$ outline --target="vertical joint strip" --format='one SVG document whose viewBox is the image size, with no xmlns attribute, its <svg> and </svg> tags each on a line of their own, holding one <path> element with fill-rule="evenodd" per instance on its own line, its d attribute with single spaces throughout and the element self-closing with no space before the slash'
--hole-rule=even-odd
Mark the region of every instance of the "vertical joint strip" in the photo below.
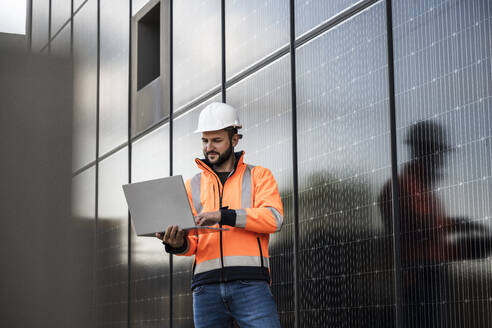
<svg viewBox="0 0 492 328">
<path fill-rule="evenodd" d="M 169 0 L 168 4 L 169 8 L 169 86 L 170 90 L 169 95 L 169 111 L 170 115 L 169 122 L 169 175 L 172 176 L 173 174 L 173 100 L 173 32 L 173 0 Z M 172 328 L 173 326 L 173 255 L 169 254 L 169 323 L 169 327 Z M 162 34 L 160 37 L 161 42 L 166 39 Z M 164 2 L 161 6 L 161 10 L 164 10 Z M 164 43 L 163 48 L 167 47 Z"/>
<path fill-rule="evenodd" d="M 221 0 L 221 44 L 222 62 L 221 60 L 222 67 L 221 71 L 222 75 L 221 92 L 222 90 L 222 102 L 225 103 L 226 101 L 226 47 L 226 42 L 225 37 L 226 39 L 225 28 L 225 0 Z"/>
<path fill-rule="evenodd" d="M 33 16 L 33 0 L 31 0 L 27 1 L 27 3 L 28 8 L 27 9 L 27 14 L 28 16 L 26 22 L 27 27 L 26 30 L 28 34 L 27 45 L 28 49 L 28 53 L 32 53 L 32 34 L 33 30 L 32 26 Z"/>
<path fill-rule="evenodd" d="M 222 76 L 221 86 L 221 90 L 222 102 L 226 104 L 226 56 L 225 23 L 225 0 L 221 0 L 221 54 L 222 52 L 221 61 L 222 66 L 221 70 Z M 224 269 L 223 256 L 222 231 L 223 230 L 219 231 L 220 237 L 220 244 L 221 266 L 221 281 L 224 282 L 224 272 L 223 267 Z M 220 207 L 222 207 L 222 195 L 220 195 L 220 182 L 218 182 L 219 188 Z M 219 226 L 222 227 L 222 225 Z"/>
<path fill-rule="evenodd" d="M 74 14 L 74 0 L 71 0 L 71 6 L 70 25 L 70 56 L 72 64 L 72 73 L 73 71 L 73 48 L 74 30 L 74 20 L 73 22 Z"/>
<path fill-rule="evenodd" d="M 100 135 L 99 131 L 100 105 L 100 0 L 97 0 L 97 17 L 96 21 L 97 27 L 97 33 L 96 37 L 97 41 L 97 47 L 96 70 L 96 152 L 95 156 L 96 182 L 96 226 L 97 228 L 98 216 L 98 188 L 99 166 L 99 141 Z M 97 235 L 97 229 L 96 231 L 96 237 Z"/>
<path fill-rule="evenodd" d="M 128 141 L 128 183 L 131 183 L 132 179 L 132 146 L 131 137 L 132 121 L 131 117 L 132 89 L 132 55 L 133 57 L 132 48 L 132 0 L 129 0 L 129 11 L 128 15 L 129 31 L 129 40 L 128 47 L 129 45 L 128 72 L 128 129 L 127 133 Z M 127 327 L 130 328 L 132 319 L 131 312 L 131 301 L 132 297 L 131 290 L 131 278 L 132 280 L 131 271 L 131 244 L 132 246 L 131 215 L 128 210 L 128 220 L 127 224 L 128 232 L 128 240 L 127 273 L 128 288 L 127 293 Z"/>
<path fill-rule="evenodd" d="M 299 303 L 298 272 L 299 268 L 298 263 L 299 234 L 298 219 L 298 179 L 297 156 L 297 127 L 296 82 L 295 42 L 295 0 L 290 0 L 289 6 L 290 22 L 290 49 L 291 71 L 291 84 L 292 118 L 292 149 L 293 171 L 293 212 L 294 234 L 293 238 L 294 242 L 294 247 L 293 251 L 294 255 L 293 267 L 294 297 L 294 327 L 300 327 L 299 314 L 300 314 Z"/>
<path fill-rule="evenodd" d="M 48 54 L 51 54 L 51 43 L 52 31 L 51 27 L 52 23 L 52 0 L 49 0 L 49 4 L 48 23 Z"/>
<path fill-rule="evenodd" d="M 100 93 L 100 0 L 97 0 L 96 35 L 97 48 L 96 61 L 96 141 L 95 164 L 95 208 L 94 247 L 93 251 L 94 253 L 94 257 L 97 262 L 98 251 L 97 253 L 98 241 L 98 231 L 99 227 L 98 220 L 99 222 L 98 215 L 99 215 L 98 211 L 99 201 L 98 203 L 99 167 L 99 139 L 100 135 L 99 131 Z M 98 277 L 97 276 L 97 265 L 94 265 L 94 269 L 93 274 L 96 281 L 96 286 L 98 285 L 97 282 Z M 93 296 L 94 303 L 97 308 L 97 289 Z"/>
<path fill-rule="evenodd" d="M 173 1 L 171 0 L 169 2 L 169 90 L 170 88 L 169 97 L 169 157 L 169 175 L 172 176 L 173 174 L 173 100 L 173 39 Z M 161 43 L 164 38 L 161 35 Z M 163 44 L 163 48 L 167 47 Z"/>
<path fill-rule="evenodd" d="M 398 196 L 398 172 L 397 151 L 396 128 L 396 107 L 395 92 L 394 69 L 394 58 L 392 20 L 392 5 L 391 0 L 386 0 L 386 17 L 387 39 L 388 80 L 389 102 L 390 128 L 391 167 L 392 177 L 391 176 L 392 192 L 392 203 L 393 233 L 393 254 L 395 267 L 394 268 L 395 305 L 395 327 L 402 328 L 401 313 L 401 303 L 402 287 L 401 283 L 402 279 L 401 262 L 400 229 L 399 207 Z"/>
</svg>

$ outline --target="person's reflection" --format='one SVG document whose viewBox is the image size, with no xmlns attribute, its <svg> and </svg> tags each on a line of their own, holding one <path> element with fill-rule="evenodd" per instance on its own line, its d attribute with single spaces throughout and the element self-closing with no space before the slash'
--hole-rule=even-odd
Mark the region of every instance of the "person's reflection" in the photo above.
<svg viewBox="0 0 492 328">
<path fill-rule="evenodd" d="M 421 121 L 411 126 L 405 140 L 410 150 L 411 159 L 403 168 L 398 177 L 398 191 L 403 294 L 403 323 L 405 327 L 436 327 L 444 318 L 440 314 L 444 307 L 439 305 L 446 300 L 447 289 L 451 286 L 448 282 L 448 275 L 445 267 L 437 265 L 445 262 L 483 257 L 490 253 L 490 234 L 487 228 L 464 218 L 455 218 L 447 216 L 442 204 L 435 191 L 436 185 L 443 175 L 446 155 L 453 149 L 447 144 L 445 131 L 441 125 L 431 121 Z M 380 195 L 380 208 L 385 227 L 387 233 L 392 233 L 392 224 L 391 181 L 387 181 Z"/>
</svg>

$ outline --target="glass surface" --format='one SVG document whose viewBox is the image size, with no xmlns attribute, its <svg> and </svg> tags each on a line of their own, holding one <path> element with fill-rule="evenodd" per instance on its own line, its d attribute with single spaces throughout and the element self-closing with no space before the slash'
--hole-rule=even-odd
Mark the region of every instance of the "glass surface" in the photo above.
<svg viewBox="0 0 492 328">
<path fill-rule="evenodd" d="M 227 79 L 289 42 L 289 2 L 282 0 L 234 0 L 230 1 L 226 1 L 225 9 L 226 19 L 226 61 Z"/>
<path fill-rule="evenodd" d="M 180 107 L 196 98 L 200 95 L 220 85 L 221 81 L 221 11 L 220 0 L 206 0 L 194 2 L 186 0 L 174 0 L 173 5 L 173 99 L 175 109 Z"/>
<path fill-rule="evenodd" d="M 215 101 L 220 101 L 220 94 L 210 100 L 175 118 L 173 128 L 173 175 L 182 175 L 185 181 L 201 171 L 193 160 L 198 157 L 203 158 L 201 144 L 201 134 L 195 134 L 194 131 L 198 122 L 198 116 L 201 110 L 209 103 Z M 193 314 L 191 286 L 192 268 L 194 257 L 173 256 L 173 326 L 180 327 L 193 327 Z"/>
<path fill-rule="evenodd" d="M 71 41 L 71 26 L 67 24 L 60 32 L 51 42 L 51 54 L 58 57 L 69 57 L 70 55 Z"/>
<path fill-rule="evenodd" d="M 122 185 L 128 183 L 128 149 L 124 148 L 99 163 L 98 205 L 96 257 L 96 319 L 97 327 L 105 327 L 126 326 L 128 310 L 128 211 L 123 191 Z"/>
<path fill-rule="evenodd" d="M 458 327 L 489 327 L 492 317 L 492 259 L 491 255 L 492 237 L 492 137 L 492 91 L 491 87 L 492 75 L 492 3 L 486 0 L 454 1 L 394 1 L 394 25 L 396 114 L 399 174 L 399 197 L 403 277 L 403 320 L 407 322 L 407 327 L 442 327 L 452 325 Z"/>
<path fill-rule="evenodd" d="M 132 145 L 132 183 L 169 176 L 169 123 L 167 123 L 162 126 L 137 140 Z"/>
<path fill-rule="evenodd" d="M 75 251 L 70 254 L 70 262 L 73 272 L 77 272 L 77 275 L 71 278 L 71 283 L 77 291 L 76 298 L 72 300 L 76 304 L 78 311 L 77 317 L 72 317 L 80 327 L 94 327 L 94 311 L 93 304 L 94 298 L 94 263 L 95 229 L 95 167 L 93 166 L 73 177 L 72 183 L 72 219 L 69 232 L 70 236 L 70 242 L 77 247 L 71 247 Z"/>
<path fill-rule="evenodd" d="M 93 166 L 78 174 L 73 178 L 72 185 L 72 217 L 81 221 L 85 220 L 90 222 L 95 220 L 95 167 Z"/>
<path fill-rule="evenodd" d="M 300 321 L 307 327 L 327 326 L 332 327 L 394 327 L 394 316 L 392 234 L 384 230 L 379 208 L 379 194 L 383 184 L 391 177 L 391 168 L 389 146 L 390 137 L 385 19 L 385 4 L 380 2 L 314 39 L 298 49 L 296 54 L 299 192 L 299 259 Z"/>
<path fill-rule="evenodd" d="M 100 135 L 99 155 L 102 155 L 114 148 L 124 143 L 128 137 L 128 96 L 129 42 L 129 3 L 116 0 L 108 0 L 100 2 L 100 10 L 101 22 L 100 31 L 101 35 L 100 46 Z"/>
<path fill-rule="evenodd" d="M 295 0 L 295 20 L 296 36 L 299 36 L 317 26 L 336 15 L 352 6 L 358 2 L 362 2 L 355 0 L 332 0 L 328 1 L 324 0 Z"/>
<path fill-rule="evenodd" d="M 44 47 L 48 44 L 49 38 L 48 34 L 49 32 L 49 0 L 32 0 L 32 39 L 32 52 L 38 52 Z"/>
<path fill-rule="evenodd" d="M 131 327 L 149 327 L 150 323 L 154 327 L 165 327 L 169 325 L 170 270 L 169 265 L 169 255 L 165 252 L 163 244 L 155 237 L 137 237 L 132 225 L 131 242 L 131 278 L 131 297 Z M 132 182 L 137 182 L 169 176 L 169 124 L 166 124 L 133 143 L 132 148 Z"/>
<path fill-rule="evenodd" d="M 262 166 L 268 168 L 272 173 L 277 183 L 284 208 L 284 223 L 281 231 L 270 235 L 269 253 L 271 266 L 272 289 L 281 321 L 282 327 L 291 327 L 294 318 L 293 281 L 293 261 L 292 176 L 292 128 L 290 62 L 289 56 L 285 56 L 233 86 L 227 89 L 228 103 L 237 108 L 243 128 L 239 132 L 244 135 L 235 151 L 245 150 L 244 161 L 249 164 Z"/>
<path fill-rule="evenodd" d="M 96 99 L 97 89 L 97 0 L 91 0 L 86 3 L 74 17 L 73 26 L 73 45 L 74 79 L 73 140 L 72 165 L 74 171 L 95 160 L 96 154 L 96 125 L 97 103 Z"/>
<path fill-rule="evenodd" d="M 55 35 L 62 27 L 71 17 L 71 0 L 51 0 L 51 29 L 52 35 Z"/>
</svg>

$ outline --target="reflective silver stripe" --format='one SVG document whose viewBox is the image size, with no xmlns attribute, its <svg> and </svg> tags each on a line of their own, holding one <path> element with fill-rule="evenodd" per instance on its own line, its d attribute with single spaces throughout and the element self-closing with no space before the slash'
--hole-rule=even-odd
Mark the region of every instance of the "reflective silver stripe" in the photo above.
<svg viewBox="0 0 492 328">
<path fill-rule="evenodd" d="M 252 196 L 252 181 L 251 170 L 255 167 L 251 165 L 247 165 L 242 178 L 241 202 L 242 209 L 236 210 L 236 227 L 245 228 L 247 219 L 246 208 L 251 208 L 252 206 L 251 202 Z"/>
<path fill-rule="evenodd" d="M 246 266 L 251 267 L 261 267 L 261 256 L 223 256 L 224 262 L 224 267 Z M 221 268 L 221 260 L 222 259 L 218 258 L 198 263 L 195 268 L 195 274 L 209 271 Z M 264 267 L 269 267 L 269 259 L 263 256 L 263 263 Z"/>
<path fill-rule="evenodd" d="M 246 208 L 251 208 L 252 206 L 251 202 L 252 196 L 252 183 L 251 170 L 255 167 L 251 165 L 247 165 L 242 178 L 241 204 L 241 207 L 245 209 Z"/>
<path fill-rule="evenodd" d="M 236 212 L 236 222 L 235 227 L 244 228 L 245 228 L 246 224 L 247 217 L 245 209 L 237 209 Z"/>
<path fill-rule="evenodd" d="M 197 173 L 192 179 L 190 185 L 191 186 L 192 198 L 193 205 L 197 213 L 197 214 L 201 212 L 203 208 L 200 198 L 201 182 L 201 173 Z"/>
<path fill-rule="evenodd" d="M 276 221 L 276 225 L 277 227 L 276 231 L 280 231 L 283 222 L 283 218 L 282 216 L 278 210 L 272 207 L 267 207 L 272 213 Z"/>
</svg>

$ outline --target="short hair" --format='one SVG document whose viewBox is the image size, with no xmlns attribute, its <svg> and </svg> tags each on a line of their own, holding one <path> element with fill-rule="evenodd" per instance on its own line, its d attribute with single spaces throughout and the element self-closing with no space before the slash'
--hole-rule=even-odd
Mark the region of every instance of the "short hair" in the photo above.
<svg viewBox="0 0 492 328">
<path fill-rule="evenodd" d="M 238 129 L 235 127 L 227 127 L 226 130 L 228 134 L 230 140 L 232 140 L 232 137 L 236 134 L 238 134 L 239 138 L 240 140 L 242 137 L 242 135 L 238 133 Z"/>
</svg>

